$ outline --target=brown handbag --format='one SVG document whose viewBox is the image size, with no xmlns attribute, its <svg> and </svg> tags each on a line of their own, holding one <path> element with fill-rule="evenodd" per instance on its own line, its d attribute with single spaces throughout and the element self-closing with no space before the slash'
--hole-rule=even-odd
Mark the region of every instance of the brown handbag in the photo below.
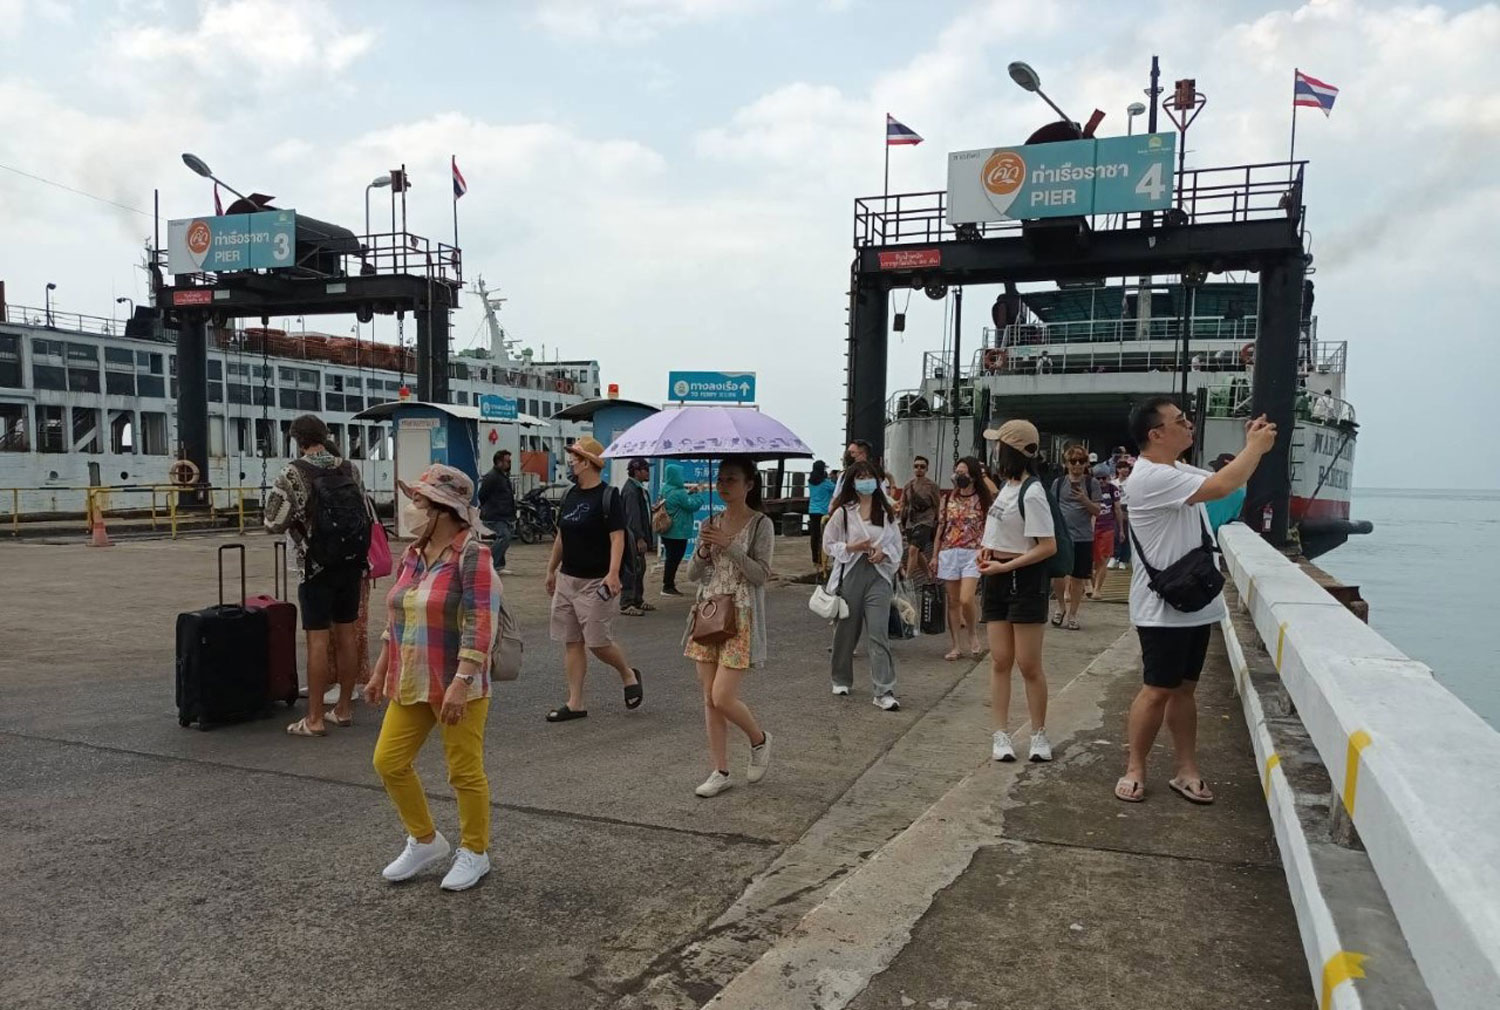
<svg viewBox="0 0 1500 1010">
<path fill-rule="evenodd" d="M 739 631 L 737 608 L 733 594 L 717 594 L 698 601 L 694 607 L 690 636 L 693 641 L 703 645 L 718 645 L 735 637 Z"/>
</svg>

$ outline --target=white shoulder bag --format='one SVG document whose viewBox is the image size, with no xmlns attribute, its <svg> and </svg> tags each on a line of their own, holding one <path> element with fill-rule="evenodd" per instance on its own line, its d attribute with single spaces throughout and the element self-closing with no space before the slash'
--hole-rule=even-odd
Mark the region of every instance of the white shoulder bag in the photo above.
<svg viewBox="0 0 1500 1010">
<path fill-rule="evenodd" d="M 810 610 L 824 620 L 835 621 L 847 619 L 849 615 L 848 602 L 836 593 L 841 580 L 845 565 L 841 562 L 832 581 L 833 591 L 820 584 L 813 591 L 808 604 Z M 840 519 L 845 519 L 841 514 Z"/>
</svg>

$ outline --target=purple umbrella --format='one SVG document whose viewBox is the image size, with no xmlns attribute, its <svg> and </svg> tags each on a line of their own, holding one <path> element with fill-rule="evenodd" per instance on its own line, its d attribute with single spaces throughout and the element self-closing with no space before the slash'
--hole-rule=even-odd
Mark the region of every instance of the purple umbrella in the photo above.
<svg viewBox="0 0 1500 1010">
<path fill-rule="evenodd" d="M 785 458 L 812 458 L 813 452 L 802 440 L 777 420 L 753 408 L 698 405 L 665 409 L 644 419 L 620 434 L 603 453 L 609 458 L 647 457 L 701 459 L 744 454 L 758 460 Z"/>
</svg>

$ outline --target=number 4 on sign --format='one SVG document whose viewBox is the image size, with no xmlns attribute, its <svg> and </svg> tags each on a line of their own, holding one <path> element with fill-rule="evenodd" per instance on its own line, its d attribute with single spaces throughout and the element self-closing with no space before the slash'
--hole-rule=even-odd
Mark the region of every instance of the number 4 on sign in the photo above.
<svg viewBox="0 0 1500 1010">
<path fill-rule="evenodd" d="M 1163 181 L 1163 162 L 1157 161 L 1150 165 L 1135 187 L 1135 192 L 1146 197 L 1154 202 L 1160 201 L 1166 193 L 1166 186 Z"/>
</svg>

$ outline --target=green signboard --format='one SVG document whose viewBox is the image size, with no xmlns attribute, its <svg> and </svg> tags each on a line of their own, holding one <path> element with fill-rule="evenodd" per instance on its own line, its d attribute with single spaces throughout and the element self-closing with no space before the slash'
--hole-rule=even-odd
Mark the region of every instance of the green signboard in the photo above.
<svg viewBox="0 0 1500 1010">
<path fill-rule="evenodd" d="M 949 224 L 1162 210 L 1171 206 L 1176 135 L 1169 132 L 1126 137 L 1091 139 L 950 153 L 947 212 Z"/>
</svg>

